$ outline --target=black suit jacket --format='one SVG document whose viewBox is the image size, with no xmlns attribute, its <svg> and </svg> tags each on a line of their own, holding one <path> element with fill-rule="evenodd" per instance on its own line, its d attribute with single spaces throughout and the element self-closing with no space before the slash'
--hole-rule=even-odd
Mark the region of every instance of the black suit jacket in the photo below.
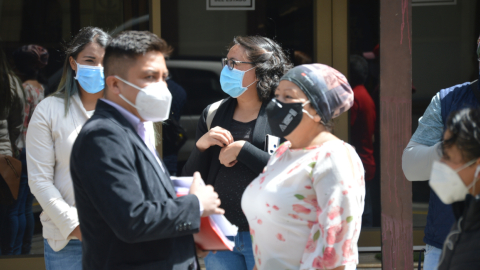
<svg viewBox="0 0 480 270">
<path fill-rule="evenodd" d="M 192 234 L 198 232 L 200 224 L 199 202 L 196 196 L 190 195 L 177 198 L 168 172 L 163 172 L 156 159 L 141 139 L 132 125 L 113 107 L 99 99 L 94 115 L 84 125 L 73 146 L 70 166 L 83 241 L 83 269 L 193 269 L 196 258 Z"/>
</svg>

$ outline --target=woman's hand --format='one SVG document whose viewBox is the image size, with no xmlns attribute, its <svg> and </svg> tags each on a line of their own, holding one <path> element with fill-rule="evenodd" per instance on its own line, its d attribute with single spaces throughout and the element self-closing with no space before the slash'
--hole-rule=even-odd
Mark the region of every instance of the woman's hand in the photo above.
<svg viewBox="0 0 480 270">
<path fill-rule="evenodd" d="M 78 238 L 78 240 L 82 241 L 82 235 L 80 230 L 80 226 L 78 226 L 71 232 L 70 236 L 74 236 Z"/>
<path fill-rule="evenodd" d="M 253 269 L 253 270 L 257 270 L 256 264 Z"/>
<path fill-rule="evenodd" d="M 196 244 L 195 244 L 197 256 L 200 258 L 205 258 L 209 253 L 209 251 L 206 251 L 201 248 Z"/>
<path fill-rule="evenodd" d="M 221 147 L 224 147 L 234 142 L 234 141 L 233 137 L 229 131 L 223 128 L 217 126 L 211 129 L 206 133 L 197 141 L 196 146 L 201 152 L 205 151 L 205 150 L 214 145 L 217 145 Z"/>
<path fill-rule="evenodd" d="M 236 141 L 232 143 L 221 149 L 219 157 L 220 163 L 227 167 L 231 167 L 235 165 L 237 162 L 237 157 L 239 153 L 244 145 L 246 141 Z"/>
</svg>

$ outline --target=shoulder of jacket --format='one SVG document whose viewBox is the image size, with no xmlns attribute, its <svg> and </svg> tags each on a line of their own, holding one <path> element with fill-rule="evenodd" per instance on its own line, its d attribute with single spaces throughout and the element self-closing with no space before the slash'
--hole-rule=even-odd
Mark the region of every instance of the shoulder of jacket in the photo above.
<svg viewBox="0 0 480 270">
<path fill-rule="evenodd" d="M 36 109 L 40 108 L 49 109 L 55 109 L 60 108 L 64 109 L 64 99 L 59 97 L 54 96 L 50 96 L 43 99 L 43 100 L 39 102 Z"/>
<path fill-rule="evenodd" d="M 90 132 L 97 132 L 107 131 L 115 133 L 119 133 L 126 132 L 127 127 L 124 126 L 114 118 L 110 117 L 107 117 L 103 115 L 94 115 L 85 123 L 82 129 L 87 130 Z"/>
<path fill-rule="evenodd" d="M 468 89 L 469 89 L 470 83 L 471 82 L 466 82 L 464 83 L 455 85 L 451 87 L 440 90 L 438 94 L 440 99 L 442 99 L 447 95 L 453 92 L 455 94 L 462 92 Z"/>
</svg>

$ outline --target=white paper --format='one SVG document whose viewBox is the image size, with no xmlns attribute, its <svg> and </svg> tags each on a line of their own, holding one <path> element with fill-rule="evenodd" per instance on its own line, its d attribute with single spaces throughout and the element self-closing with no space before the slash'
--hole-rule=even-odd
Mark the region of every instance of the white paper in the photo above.
<svg viewBox="0 0 480 270">
<path fill-rule="evenodd" d="M 176 177 L 172 176 L 170 177 L 173 183 L 175 188 L 180 187 L 189 189 L 193 181 L 193 177 Z"/>
<path fill-rule="evenodd" d="M 222 238 L 223 242 L 227 245 L 229 249 L 233 249 L 235 246 L 235 242 L 228 239 L 222 230 L 214 220 L 212 217 L 213 216 L 209 216 L 210 221 L 213 226 L 215 231 L 217 231 L 218 235 Z M 224 219 L 228 222 L 229 224 L 228 220 Z M 224 218 L 222 214 L 221 217 L 223 217 Z M 234 226 L 232 225 L 230 224 L 230 226 Z M 233 236 L 235 236 L 234 234 Z M 236 229 L 236 226 L 235 227 Z"/>
<path fill-rule="evenodd" d="M 238 231 L 238 227 L 234 225 L 233 225 L 226 219 L 224 215 L 220 215 L 216 214 L 210 216 L 210 220 L 219 227 L 220 231 L 222 231 L 224 235 L 229 236 L 236 236 Z"/>
<path fill-rule="evenodd" d="M 221 232 L 220 234 L 224 241 L 230 245 L 234 246 L 234 242 L 229 240 L 226 236 L 236 236 L 238 232 L 238 227 L 232 224 L 226 219 L 224 215 L 215 214 L 215 215 L 208 216 L 211 222 L 217 231 Z M 189 189 L 193 181 L 193 177 L 170 177 L 174 185 L 176 192 L 180 194 L 189 194 Z"/>
</svg>

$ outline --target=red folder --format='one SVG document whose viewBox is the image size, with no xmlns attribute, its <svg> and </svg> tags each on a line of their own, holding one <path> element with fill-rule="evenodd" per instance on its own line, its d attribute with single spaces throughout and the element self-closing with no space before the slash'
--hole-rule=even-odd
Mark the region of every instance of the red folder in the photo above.
<svg viewBox="0 0 480 270">
<path fill-rule="evenodd" d="M 213 221 L 210 216 L 201 218 L 200 233 L 194 234 L 194 238 L 195 242 L 201 249 L 206 250 L 228 250 L 233 251 L 234 243 L 228 239 L 218 226 L 216 225 L 214 219 Z"/>
</svg>

